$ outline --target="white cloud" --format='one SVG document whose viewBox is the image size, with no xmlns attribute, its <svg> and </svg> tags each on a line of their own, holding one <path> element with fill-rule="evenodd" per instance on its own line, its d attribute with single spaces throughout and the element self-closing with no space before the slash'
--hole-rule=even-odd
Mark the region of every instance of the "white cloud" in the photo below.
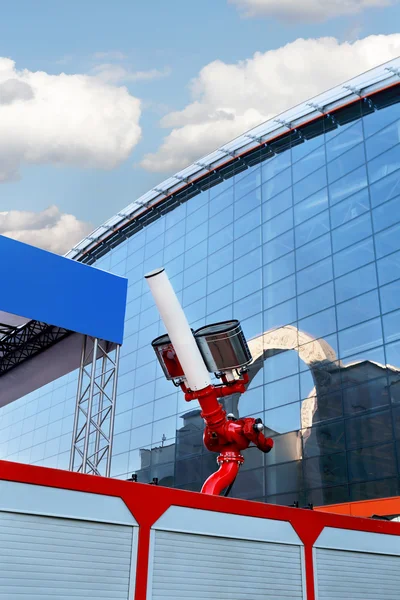
<svg viewBox="0 0 400 600">
<path fill-rule="evenodd" d="M 74 215 L 61 213 L 56 206 L 52 206 L 40 212 L 21 211 L 15 210 L 4 212 L 0 212 L 0 234 L 59 254 L 64 254 L 89 233 L 93 229 L 89 224 L 78 220 Z"/>
<path fill-rule="evenodd" d="M 169 113 L 161 121 L 161 126 L 172 129 L 156 152 L 145 155 L 140 164 L 147 170 L 155 172 L 172 172 L 180 169 L 235 137 L 281 112 L 379 64 L 386 62 L 400 54 L 400 34 L 372 36 L 352 43 L 339 43 L 335 38 L 299 39 L 281 48 L 263 53 L 258 52 L 253 57 L 234 64 L 227 64 L 219 60 L 210 63 L 203 68 L 191 84 L 191 89 L 193 101 L 182 110 Z"/>
<path fill-rule="evenodd" d="M 113 168 L 127 158 L 140 139 L 141 131 L 139 124 L 141 110 L 140 101 L 131 95 L 126 88 L 109 85 L 100 79 L 86 75 L 50 75 L 44 72 L 34 72 L 16 69 L 14 61 L 0 57 L 0 182 L 17 178 L 21 164 L 44 164 L 77 165 L 85 167 Z"/>
<path fill-rule="evenodd" d="M 228 0 L 229 3 L 237 5 L 240 11 L 247 17 L 255 17 L 262 16 L 276 18 L 280 20 L 295 23 L 300 21 L 307 22 L 320 22 L 340 16 L 350 16 L 361 12 L 369 8 L 380 8 L 397 3 L 398 0 L 286 0 Z"/>
<path fill-rule="evenodd" d="M 153 69 L 142 71 L 132 71 L 120 65 L 109 63 L 105 63 L 96 66 L 92 69 L 92 73 L 103 82 L 113 84 L 143 81 L 149 81 L 166 77 L 170 75 L 171 71 L 169 68 L 159 69 Z"/>
</svg>

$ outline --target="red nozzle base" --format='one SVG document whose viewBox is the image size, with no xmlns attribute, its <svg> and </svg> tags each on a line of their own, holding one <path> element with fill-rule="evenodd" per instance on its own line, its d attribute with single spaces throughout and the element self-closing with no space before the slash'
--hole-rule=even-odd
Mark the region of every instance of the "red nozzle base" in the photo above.
<svg viewBox="0 0 400 600">
<path fill-rule="evenodd" d="M 219 470 L 210 476 L 202 486 L 201 493 L 212 495 L 220 495 L 222 491 L 230 486 L 235 481 L 241 465 L 244 461 L 244 457 L 239 452 L 231 451 L 225 451 L 218 456 L 217 461 L 219 465 Z"/>
</svg>

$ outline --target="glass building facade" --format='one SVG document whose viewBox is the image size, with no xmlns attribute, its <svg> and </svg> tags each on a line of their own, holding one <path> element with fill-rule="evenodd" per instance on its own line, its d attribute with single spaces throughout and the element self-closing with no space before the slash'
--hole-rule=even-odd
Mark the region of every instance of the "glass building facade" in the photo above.
<svg viewBox="0 0 400 600">
<path fill-rule="evenodd" d="M 242 396 L 225 400 L 226 408 L 240 416 L 261 416 L 276 444 L 268 456 L 251 447 L 245 453 L 246 460 L 232 489 L 232 496 L 281 504 L 310 503 L 318 505 L 400 495 L 400 93 L 398 85 L 334 110 L 259 147 L 227 174 L 205 183 L 203 191 L 189 189 L 172 205 L 154 212 L 152 220 L 97 259 L 95 266 L 129 278 L 124 345 L 122 344 L 112 468 L 112 476 L 126 478 L 136 472 L 139 481 L 148 482 L 158 476 L 159 484 L 197 491 L 216 466 L 215 456 L 202 445 L 203 424 L 197 402 L 186 403 L 182 393 L 165 380 L 150 344 L 164 330 L 143 277 L 146 272 L 164 265 L 193 328 L 230 318 L 239 318 L 253 354 L 248 391 Z M 0 458 L 68 469 L 77 381 L 75 372 L 0 410 Z"/>
</svg>

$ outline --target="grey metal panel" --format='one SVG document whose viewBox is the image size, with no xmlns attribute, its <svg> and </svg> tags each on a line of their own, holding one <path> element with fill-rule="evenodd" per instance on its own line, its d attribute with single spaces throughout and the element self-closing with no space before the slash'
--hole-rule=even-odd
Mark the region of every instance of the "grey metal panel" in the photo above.
<svg viewBox="0 0 400 600">
<path fill-rule="evenodd" d="M 284 544 L 269 543 L 162 531 L 154 531 L 154 552 L 152 560 L 152 573 L 150 577 L 150 590 L 148 600 L 188 598 L 192 600 L 246 600 L 250 599 L 254 600 L 303 599 L 303 593 L 301 547 Z"/>
<path fill-rule="evenodd" d="M 128 600 L 130 581 L 134 527 L 127 526 L 104 524 L 13 513 L 0 512 L 0 600 L 13 600 L 17 598 L 33 600 L 87 600 L 91 599 L 116 600 Z"/>
<path fill-rule="evenodd" d="M 342 600 L 346 599 L 357 600 L 398 600 L 400 596 L 400 557 L 398 556 L 326 549 L 316 549 L 315 553 L 316 559 L 316 567 L 315 572 L 317 595 L 317 600 Z"/>
</svg>

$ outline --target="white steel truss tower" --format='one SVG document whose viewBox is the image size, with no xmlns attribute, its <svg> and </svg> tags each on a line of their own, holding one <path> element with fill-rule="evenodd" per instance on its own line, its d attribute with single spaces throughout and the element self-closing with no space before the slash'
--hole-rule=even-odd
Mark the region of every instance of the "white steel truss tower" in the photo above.
<svg viewBox="0 0 400 600">
<path fill-rule="evenodd" d="M 116 346 L 92 337 L 84 336 L 79 374 L 69 470 L 84 473 L 110 477 L 113 440 L 120 346 Z"/>
</svg>

